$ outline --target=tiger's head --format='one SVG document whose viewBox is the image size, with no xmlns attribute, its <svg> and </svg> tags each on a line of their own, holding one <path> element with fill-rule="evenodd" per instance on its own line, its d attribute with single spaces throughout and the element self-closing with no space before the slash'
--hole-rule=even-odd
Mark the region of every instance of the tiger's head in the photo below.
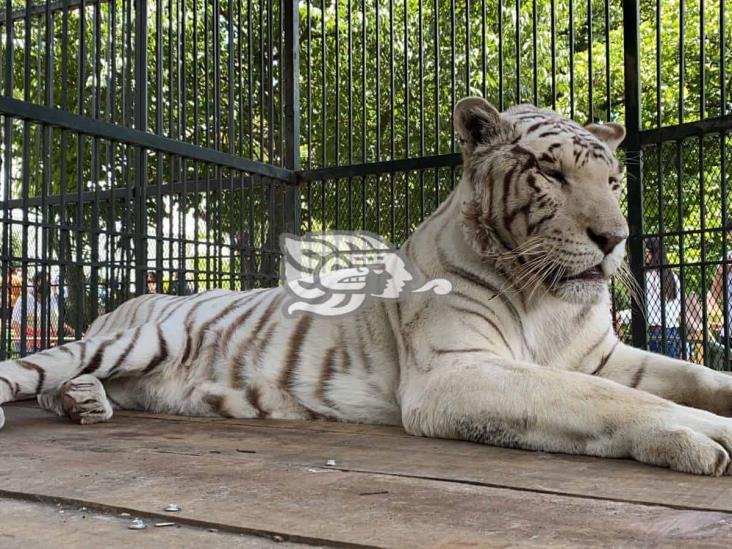
<svg viewBox="0 0 732 549">
<path fill-rule="evenodd" d="M 482 98 L 468 97 L 457 103 L 454 114 L 454 123 L 463 148 L 463 174 L 462 189 L 464 225 L 469 242 L 483 256 L 490 259 L 520 289 L 542 286 L 554 296 L 573 303 L 594 303 L 607 292 L 607 281 L 622 265 L 628 226 L 619 204 L 623 169 L 614 152 L 625 136 L 625 128 L 616 124 L 590 124 L 584 127 L 553 112 L 526 105 L 519 105 L 501 113 Z"/>
</svg>

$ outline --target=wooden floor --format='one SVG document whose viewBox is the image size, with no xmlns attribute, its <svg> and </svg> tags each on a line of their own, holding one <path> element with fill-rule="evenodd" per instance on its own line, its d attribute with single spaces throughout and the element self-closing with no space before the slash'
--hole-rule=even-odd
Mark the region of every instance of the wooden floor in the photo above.
<svg viewBox="0 0 732 549">
<path fill-rule="evenodd" d="M 25 403 L 6 406 L 7 425 L 0 433 L 0 545 L 4 547 L 65 546 L 89 545 L 103 539 L 106 546 L 249 547 L 314 545 L 318 546 L 443 547 L 732 547 L 732 478 L 701 478 L 648 467 L 633 462 L 505 450 L 467 443 L 409 437 L 399 429 L 318 422 L 305 423 L 258 420 L 193 419 L 119 412 L 108 425 L 76 426 Z M 133 517 L 142 517 L 149 526 L 143 530 L 126 529 Z M 172 502 L 183 508 L 178 514 L 166 513 L 163 507 Z M 176 522 L 174 527 L 155 528 L 155 522 Z"/>
</svg>

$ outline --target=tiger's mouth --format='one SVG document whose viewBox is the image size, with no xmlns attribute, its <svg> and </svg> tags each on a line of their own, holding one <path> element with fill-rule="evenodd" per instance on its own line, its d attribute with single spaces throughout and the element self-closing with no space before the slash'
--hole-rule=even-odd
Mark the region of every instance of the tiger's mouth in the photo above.
<svg viewBox="0 0 732 549">
<path fill-rule="evenodd" d="M 608 277 L 603 270 L 601 264 L 598 264 L 577 274 L 566 276 L 559 279 L 559 282 L 580 281 L 604 281 L 608 279 Z"/>
<path fill-rule="evenodd" d="M 558 268 L 553 270 L 545 276 L 545 281 L 549 286 L 556 289 L 566 283 L 575 282 L 606 282 L 609 278 L 603 269 L 601 263 L 599 263 L 581 272 L 569 275 L 565 275 L 558 277 Z"/>
</svg>

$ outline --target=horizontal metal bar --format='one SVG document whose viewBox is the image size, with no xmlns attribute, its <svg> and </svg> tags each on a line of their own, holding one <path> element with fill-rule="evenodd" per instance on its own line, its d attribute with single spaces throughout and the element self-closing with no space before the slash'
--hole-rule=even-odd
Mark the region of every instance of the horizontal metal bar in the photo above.
<svg viewBox="0 0 732 549">
<path fill-rule="evenodd" d="M 298 181 L 317 181 L 329 179 L 336 179 L 393 173 L 397 172 L 418 171 L 429 169 L 453 167 L 461 165 L 463 157 L 458 152 L 417 158 L 411 158 L 350 165 L 337 166 L 297 172 Z"/>
<path fill-rule="evenodd" d="M 164 184 L 160 186 L 160 196 L 167 196 L 173 194 L 191 194 L 198 194 L 208 192 L 231 192 L 231 183 L 229 178 L 212 179 L 207 180 L 192 180 L 170 184 Z M 90 203 L 96 201 L 107 201 L 112 199 L 121 201 L 128 198 L 128 190 L 130 199 L 135 197 L 137 190 L 123 187 L 113 189 L 105 189 L 97 191 L 85 191 L 81 193 L 81 203 Z M 35 196 L 25 199 L 15 199 L 7 201 L 8 209 L 12 209 L 28 207 L 40 207 L 44 205 L 55 206 L 61 204 L 61 196 L 56 194 L 45 197 Z M 252 188 L 256 189 L 267 188 L 270 183 L 263 181 L 254 181 L 250 183 L 251 176 L 244 176 L 241 182 L 235 182 L 234 193 L 245 192 Z M 64 204 L 68 206 L 77 204 L 79 200 L 79 193 L 74 192 L 64 195 Z M 145 187 L 145 194 L 148 199 L 156 199 L 158 192 L 158 185 L 150 185 Z"/>
<path fill-rule="evenodd" d="M 640 142 L 642 146 L 657 144 L 660 142 L 675 141 L 679 141 L 691 137 L 699 137 L 711 134 L 720 133 L 732 130 L 732 115 L 725 115 L 681 124 L 673 126 L 668 126 L 640 131 Z"/>
<path fill-rule="evenodd" d="M 8 97 L 0 97 L 0 113 L 12 117 L 36 122 L 118 142 L 139 146 L 148 149 L 172 154 L 186 158 L 263 176 L 293 184 L 297 183 L 296 175 L 294 171 L 250 160 L 230 154 L 202 147 L 122 126 L 52 108 L 47 107 Z"/>
<path fill-rule="evenodd" d="M 46 11 L 46 3 L 41 3 L 30 6 L 29 12 L 31 17 L 45 15 Z M 26 18 L 26 7 L 15 10 L 11 14 L 10 21 L 16 21 Z M 64 7 L 64 2 L 60 1 L 50 2 L 49 8 L 52 14 L 63 11 Z M 67 5 L 70 11 L 81 7 L 82 0 L 68 0 Z M 111 0 L 84 0 L 85 7 L 89 7 L 95 5 L 109 2 Z M 0 13 L 0 25 L 3 25 L 7 19 L 5 10 Z"/>
</svg>

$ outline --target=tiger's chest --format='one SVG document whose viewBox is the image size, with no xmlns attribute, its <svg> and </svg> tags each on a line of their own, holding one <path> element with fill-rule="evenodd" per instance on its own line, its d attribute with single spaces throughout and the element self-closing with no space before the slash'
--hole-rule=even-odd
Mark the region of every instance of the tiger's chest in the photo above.
<svg viewBox="0 0 732 549">
<path fill-rule="evenodd" d="M 527 353 L 526 359 L 539 364 L 558 369 L 575 369 L 579 366 L 578 361 L 581 356 L 580 350 L 586 349 L 588 341 L 596 341 L 611 330 L 610 310 L 604 302 L 594 305 L 576 305 L 559 302 L 527 312 L 524 318 L 524 332 L 526 337 Z"/>
</svg>

